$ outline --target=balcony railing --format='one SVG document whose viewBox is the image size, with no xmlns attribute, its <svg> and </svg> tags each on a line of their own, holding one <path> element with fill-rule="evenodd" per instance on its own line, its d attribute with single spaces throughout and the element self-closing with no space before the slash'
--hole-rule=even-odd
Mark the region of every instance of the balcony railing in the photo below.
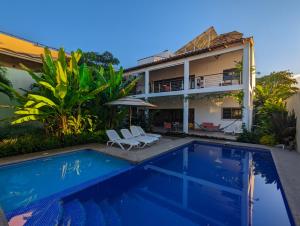
<svg viewBox="0 0 300 226">
<path fill-rule="evenodd" d="M 210 87 L 226 86 L 231 85 L 237 85 L 242 84 L 242 78 L 241 73 L 217 73 L 219 74 L 214 74 L 206 75 L 196 76 L 192 85 L 193 88 L 191 89 L 198 89 Z"/>
<path fill-rule="evenodd" d="M 198 76 L 191 75 L 189 79 L 189 89 L 199 89 L 211 87 L 216 87 L 242 84 L 242 78 L 241 73 L 216 73 L 218 74 L 202 75 L 196 75 Z M 171 92 L 176 91 L 180 91 L 184 89 L 184 80 L 183 76 L 178 78 L 169 79 L 154 81 L 150 82 L 149 87 L 149 92 L 152 93 Z M 136 87 L 136 91 L 135 94 L 140 94 L 144 93 L 144 87 Z"/>
</svg>

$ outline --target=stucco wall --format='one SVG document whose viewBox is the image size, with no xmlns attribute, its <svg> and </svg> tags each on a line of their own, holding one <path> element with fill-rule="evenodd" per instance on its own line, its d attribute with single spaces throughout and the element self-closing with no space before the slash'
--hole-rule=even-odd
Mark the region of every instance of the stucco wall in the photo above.
<svg viewBox="0 0 300 226">
<path fill-rule="evenodd" d="M 178 65 L 170 67 L 157 70 L 151 71 L 150 70 L 149 77 L 149 82 L 165 79 L 167 79 L 179 77 L 183 77 L 184 71 L 183 63 L 182 65 Z"/>
<path fill-rule="evenodd" d="M 227 120 L 222 119 L 222 107 L 240 107 L 236 100 L 231 97 L 226 97 L 218 101 L 207 99 L 190 99 L 189 104 L 189 108 L 195 109 L 194 113 L 195 121 L 195 128 L 197 124 L 199 125 L 204 122 L 212 122 L 217 125 L 219 124 L 223 127 L 233 122 L 234 120 Z M 159 98 L 155 98 L 151 99 L 151 103 L 153 103 L 158 106 L 158 109 L 179 109 L 183 108 L 183 101 L 182 97 L 178 96 L 173 97 Z"/>
<path fill-rule="evenodd" d="M 19 91 L 21 93 L 23 93 L 22 89 L 28 90 L 33 81 L 31 77 L 28 74 L 28 73 L 22 70 L 17 69 L 13 68 L 6 68 L 7 70 L 6 76 L 12 83 L 13 87 Z M 13 115 L 13 111 L 12 109 L 4 108 L 0 108 L 0 120 L 8 117 Z M 13 104 L 9 99 L 8 97 L 3 94 L 0 94 L 0 105 L 9 105 Z"/>
<path fill-rule="evenodd" d="M 297 146 L 296 148 L 299 153 L 300 151 L 300 109 L 299 105 L 300 101 L 300 92 L 297 93 L 288 99 L 287 103 L 287 107 L 290 112 L 291 112 L 293 109 L 297 118 L 296 133 L 296 138 Z"/>
<path fill-rule="evenodd" d="M 211 57 L 193 61 L 190 62 L 190 74 L 198 76 L 199 75 L 208 75 L 222 73 L 224 69 L 230 69 L 235 67 L 236 63 L 237 62 L 242 60 L 242 54 L 243 54 L 242 50 L 232 52 L 228 53 L 214 57 Z"/>
</svg>

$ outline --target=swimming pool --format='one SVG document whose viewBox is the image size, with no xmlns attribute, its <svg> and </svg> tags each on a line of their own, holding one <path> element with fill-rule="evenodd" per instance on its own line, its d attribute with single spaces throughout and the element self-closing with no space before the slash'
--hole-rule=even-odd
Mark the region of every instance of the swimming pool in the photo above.
<svg viewBox="0 0 300 226">
<path fill-rule="evenodd" d="M 73 152 L 35 159 L 15 164 L 12 164 L 0 167 L 0 205 L 5 212 L 10 212 L 21 207 L 27 206 L 34 202 L 82 184 L 110 174 L 115 173 L 130 166 L 128 162 L 102 154 L 102 153 L 90 150 L 82 150 Z"/>
<path fill-rule="evenodd" d="M 156 226 L 160 225 L 167 226 L 222 225 L 293 225 L 293 223 L 276 170 L 270 151 L 258 150 L 239 147 L 217 145 L 197 142 L 193 142 L 161 156 L 155 158 L 131 168 L 105 180 L 67 196 L 36 202 L 31 206 L 6 214 L 11 223 L 15 222 L 24 216 L 28 217 L 28 225 L 73 225 L 81 225 Z"/>
</svg>

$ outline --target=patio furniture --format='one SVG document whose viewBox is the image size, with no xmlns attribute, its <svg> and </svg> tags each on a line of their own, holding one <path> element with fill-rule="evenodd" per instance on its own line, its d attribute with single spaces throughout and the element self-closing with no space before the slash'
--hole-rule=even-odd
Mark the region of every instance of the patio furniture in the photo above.
<svg viewBox="0 0 300 226">
<path fill-rule="evenodd" d="M 167 129 L 165 130 L 170 131 L 172 128 L 172 124 L 168 122 L 164 122 L 164 129 Z"/>
<path fill-rule="evenodd" d="M 122 139 L 115 130 L 106 130 L 106 133 L 109 139 L 109 141 L 107 141 L 107 145 L 108 147 L 110 143 L 112 147 L 113 144 L 115 144 L 119 145 L 122 150 L 130 151 L 133 147 L 138 147 L 140 146 L 140 142 L 136 140 L 130 139 Z M 124 145 L 128 145 L 129 147 L 126 149 L 125 150 Z"/>
<path fill-rule="evenodd" d="M 138 126 L 131 126 L 130 128 L 133 134 L 133 130 L 137 130 L 141 136 L 147 136 L 154 137 L 158 139 L 162 138 L 161 137 L 161 136 L 160 134 L 146 133 L 143 129 L 142 127 Z"/>
<path fill-rule="evenodd" d="M 224 134 L 228 133 L 229 134 L 233 134 L 233 135 L 242 133 L 243 132 L 242 129 L 242 122 L 238 121 L 236 122 L 235 122 L 224 128 Z"/>
<path fill-rule="evenodd" d="M 207 122 L 203 122 L 200 126 L 200 130 L 212 132 L 216 132 L 220 131 L 220 124 L 218 125 L 214 125 L 213 123 Z"/>
<path fill-rule="evenodd" d="M 136 126 L 131 126 L 130 129 L 132 135 L 136 138 L 141 137 L 146 138 L 153 141 L 154 142 L 158 141 L 160 139 L 158 138 L 153 136 L 143 135 L 142 135 L 138 129 L 137 130 Z"/>
<path fill-rule="evenodd" d="M 135 140 L 144 144 L 140 147 L 143 148 L 147 145 L 150 145 L 157 141 L 157 139 L 149 138 L 151 137 L 137 136 L 138 137 L 133 136 L 129 130 L 127 129 L 122 129 L 120 130 L 122 135 L 125 139 L 130 140 L 130 139 Z"/>
<path fill-rule="evenodd" d="M 176 132 L 180 129 L 179 128 L 180 123 L 178 122 L 174 122 L 173 121 L 172 126 Z"/>
</svg>

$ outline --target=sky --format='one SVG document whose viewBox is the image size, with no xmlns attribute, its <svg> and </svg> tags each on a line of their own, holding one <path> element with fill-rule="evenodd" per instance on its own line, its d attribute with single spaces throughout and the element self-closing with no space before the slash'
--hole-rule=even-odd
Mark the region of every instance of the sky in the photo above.
<svg viewBox="0 0 300 226">
<path fill-rule="evenodd" d="M 138 59 L 166 50 L 175 51 L 211 26 L 214 26 L 219 34 L 235 30 L 243 33 L 245 37 L 253 36 L 255 41 L 256 69 L 263 75 L 268 74 L 273 71 L 284 70 L 290 70 L 296 74 L 300 74 L 300 0 L 204 0 L 112 0 L 108 1 L 94 0 L 43 0 L 1 0 L 0 31 L 6 32 L 21 37 L 49 46 L 58 48 L 63 47 L 68 51 L 75 50 L 79 48 L 85 51 L 94 51 L 99 52 L 110 51 L 119 59 L 123 67 L 135 66 Z"/>
</svg>

